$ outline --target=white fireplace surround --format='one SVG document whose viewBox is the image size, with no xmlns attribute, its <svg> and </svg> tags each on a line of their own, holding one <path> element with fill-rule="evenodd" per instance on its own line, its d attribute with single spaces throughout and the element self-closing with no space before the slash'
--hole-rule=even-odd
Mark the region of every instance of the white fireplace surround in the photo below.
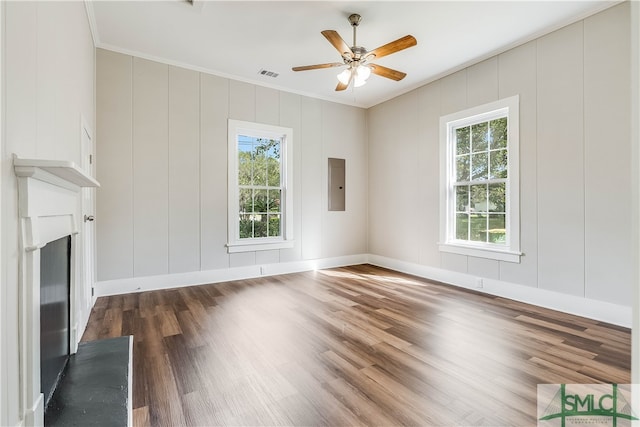
<svg viewBox="0 0 640 427">
<path fill-rule="evenodd" d="M 44 397 L 41 391 L 40 364 L 40 249 L 48 243 L 65 236 L 71 235 L 70 332 L 70 345 L 71 353 L 75 353 L 79 339 L 77 305 L 75 297 L 81 276 L 76 271 L 82 256 L 78 248 L 78 236 L 81 224 L 82 207 L 81 188 L 86 187 L 98 187 L 99 183 L 71 161 L 22 159 L 14 155 L 14 168 L 18 184 L 18 203 L 20 223 L 20 242 L 19 255 L 20 277 L 19 335 L 20 343 L 20 411 L 24 416 L 25 425 L 34 426 L 44 426 Z"/>
</svg>

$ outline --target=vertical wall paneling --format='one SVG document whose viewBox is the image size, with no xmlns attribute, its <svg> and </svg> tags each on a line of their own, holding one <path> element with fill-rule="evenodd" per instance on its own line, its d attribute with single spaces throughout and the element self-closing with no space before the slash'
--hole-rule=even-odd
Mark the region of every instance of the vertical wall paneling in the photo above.
<svg viewBox="0 0 640 427">
<path fill-rule="evenodd" d="M 270 250 L 266 251 L 255 251 L 255 265 L 262 265 L 275 264 L 280 262 L 280 250 Z"/>
<path fill-rule="evenodd" d="M 538 39 L 537 85 L 538 101 L 537 109 L 538 163 L 538 233 L 539 287 L 579 296 L 584 296 L 584 180 L 583 113 L 583 23 L 579 22 Z"/>
<path fill-rule="evenodd" d="M 467 102 L 467 85 L 468 81 L 467 76 L 467 69 L 464 69 L 441 79 L 440 82 L 441 89 L 440 96 L 440 116 L 463 110 L 469 106 Z M 440 267 L 447 270 L 466 273 L 467 271 L 467 260 L 466 256 L 450 253 L 441 252 L 440 261 Z M 439 151 L 433 153 L 434 156 L 440 156 Z M 432 202 L 438 204 L 438 198 Z"/>
<path fill-rule="evenodd" d="M 200 270 L 200 124 L 200 97 L 199 76 L 197 72 L 170 66 L 168 90 L 169 120 L 168 132 L 169 140 L 169 169 L 168 173 L 169 183 L 169 227 L 168 231 L 169 257 L 169 273 L 176 273 Z"/>
<path fill-rule="evenodd" d="M 440 102 L 440 115 L 442 116 L 462 110 L 468 107 L 467 98 L 467 69 L 465 69 L 447 76 L 439 80 L 441 91 L 439 100 Z"/>
<path fill-rule="evenodd" d="M 519 95 L 520 105 L 519 104 L 520 178 L 520 236 L 522 257 L 519 264 L 506 262 L 500 262 L 500 277 L 503 281 L 537 287 L 538 250 L 537 243 L 538 227 L 537 204 L 537 112 L 536 41 L 532 41 L 500 55 L 498 59 L 499 63 L 498 73 L 499 77 L 499 98 L 504 98 L 515 95 Z"/>
<path fill-rule="evenodd" d="M 584 112 L 585 190 L 585 288 L 587 297 L 626 305 L 633 295 L 627 283 L 631 283 L 632 271 L 631 217 L 627 215 L 621 217 L 620 212 L 631 212 L 631 173 L 630 120 L 629 109 L 630 101 L 630 34 L 628 25 L 609 26 L 609 21 L 624 22 L 629 15 L 629 4 L 626 3 L 586 19 L 584 23 L 584 86 L 585 108 Z"/>
<path fill-rule="evenodd" d="M 294 163 L 291 171 L 294 175 L 293 183 L 294 201 L 293 217 L 294 225 L 294 247 L 280 250 L 280 262 L 294 261 L 302 260 L 301 243 L 301 227 L 302 217 L 301 213 L 302 205 L 302 189 L 301 180 L 302 176 L 301 159 L 302 148 L 301 129 L 301 96 L 285 92 L 280 92 L 280 125 L 286 127 L 293 128 L 293 151 Z"/>
<path fill-rule="evenodd" d="M 303 190 L 301 196 L 301 250 L 303 259 L 315 259 L 320 257 L 322 240 L 322 230 L 320 226 L 322 219 L 322 198 L 321 193 L 324 188 L 322 184 L 322 132 L 322 106 L 321 101 L 311 98 L 303 97 L 301 101 L 300 132 L 300 142 L 297 146 L 301 153 L 301 171 L 300 184 Z"/>
<path fill-rule="evenodd" d="M 325 102 L 323 106 L 322 119 L 322 144 L 323 150 L 322 161 L 322 194 L 323 230 L 322 257 L 339 256 L 365 252 L 366 248 L 362 236 L 366 234 L 366 216 L 362 213 L 366 211 L 366 156 L 365 145 L 366 131 L 363 111 L 351 107 Z M 328 157 L 346 159 L 346 182 L 345 186 L 346 202 L 346 210 L 339 212 L 328 212 L 328 174 L 327 161 Z M 349 123 L 349 126 L 336 126 L 336 123 Z"/>
<path fill-rule="evenodd" d="M 18 327 L 20 292 L 19 282 L 20 278 L 17 253 L 19 249 L 19 230 L 17 182 L 11 163 L 11 152 L 20 156 L 33 158 L 37 157 L 37 117 L 38 95 L 36 88 L 36 80 L 38 72 L 37 39 L 37 2 L 2 2 L 1 7 L 5 7 L 3 43 L 4 67 L 3 71 L 4 75 L 3 100 L 4 114 L 2 146 L 2 177 L 0 181 L 2 196 L 2 255 L 2 308 L 0 312 L 3 328 L 1 360 L 3 364 L 0 368 L 0 378 L 3 382 L 2 396 L 5 400 L 0 405 L 0 424 L 19 425 L 22 417 L 20 381 L 20 362 L 19 358 L 20 340 Z"/>
<path fill-rule="evenodd" d="M 467 273 L 478 277 L 498 280 L 500 277 L 500 271 L 499 262 L 495 260 L 475 257 L 469 256 L 467 260 Z"/>
<path fill-rule="evenodd" d="M 37 90 L 38 58 L 37 53 L 38 31 L 29 31 L 37 26 L 37 2 L 5 2 L 6 15 L 12 19 L 5 19 L 6 27 L 5 47 L 3 45 L 6 66 L 5 73 L 5 97 L 7 104 L 5 115 L 6 121 L 5 133 L 6 147 L 7 153 L 11 150 L 20 156 L 26 158 L 35 158 L 37 154 L 37 123 L 38 95 Z M 30 140 L 34 143 L 24 143 Z"/>
<path fill-rule="evenodd" d="M 498 57 L 493 57 L 472 66 L 467 69 L 467 106 L 471 107 L 484 104 L 498 99 Z"/>
<path fill-rule="evenodd" d="M 630 194 L 629 137 L 629 3 L 621 3 L 588 18 L 445 77 L 419 89 L 419 130 L 405 132 L 405 119 L 411 107 L 403 100 L 408 94 L 368 109 L 369 177 L 369 253 L 403 261 L 413 262 L 406 248 L 413 248 L 417 241 L 421 264 L 457 272 L 619 304 L 628 305 L 631 286 Z M 432 187 L 429 172 L 440 165 L 433 162 L 439 155 L 437 123 L 440 116 L 513 95 L 520 95 L 520 184 L 521 250 L 524 254 L 519 263 L 500 262 L 439 252 L 434 229 L 426 225 L 411 235 L 405 232 L 405 221 L 435 222 L 439 217 L 437 210 L 439 182 Z M 390 144 L 393 140 L 420 141 L 419 169 L 404 176 L 398 169 L 411 167 L 413 158 L 410 150 Z M 412 216 L 401 197 L 391 190 L 412 188 L 418 182 L 421 200 L 411 205 L 420 215 Z M 404 214 L 402 218 L 387 208 L 388 204 Z M 401 235 L 401 245 L 393 239 Z"/>
<path fill-rule="evenodd" d="M 53 45 L 55 41 L 50 39 L 51 34 L 55 33 L 55 28 L 60 25 L 56 20 L 55 3 L 43 3 L 38 5 L 38 13 L 37 18 L 41 31 L 37 31 L 38 57 L 38 65 L 49 70 L 49 72 L 38 72 L 36 80 L 36 90 L 38 94 L 38 105 L 36 118 L 37 148 L 40 153 L 47 158 L 57 158 L 61 154 L 54 152 L 61 149 L 56 140 L 59 123 L 63 120 L 62 113 L 56 104 L 57 99 L 62 98 L 61 87 L 61 82 L 57 81 L 64 61 L 60 61 L 57 46 Z M 41 49 L 48 44 L 50 49 Z"/>
<path fill-rule="evenodd" d="M 279 91 L 272 89 L 259 86 L 255 86 L 255 122 L 273 125 L 279 125 L 280 119 L 280 100 Z"/>
<path fill-rule="evenodd" d="M 467 107 L 477 106 L 498 100 L 499 87 L 498 82 L 498 57 L 493 57 L 484 61 L 472 66 L 467 69 Z M 499 277 L 499 261 L 494 260 L 469 257 L 467 264 L 467 273 L 475 276 L 498 279 Z"/>
<path fill-rule="evenodd" d="M 133 214 L 134 228 L 134 276 L 138 277 L 163 274 L 168 273 L 168 116 L 168 65 L 137 58 L 133 58 L 133 178 L 134 210 Z"/>
<path fill-rule="evenodd" d="M 432 202 L 439 200 L 440 185 L 439 162 L 438 155 L 433 154 L 439 152 L 439 148 L 440 86 L 438 82 L 434 82 L 419 89 L 418 112 L 419 136 L 418 159 L 419 163 L 418 174 L 418 184 L 422 189 L 419 198 L 418 210 L 420 214 L 419 230 L 420 252 L 420 263 L 427 265 L 439 265 L 440 253 L 437 244 L 439 240 L 439 204 Z"/>
<path fill-rule="evenodd" d="M 200 192 L 201 239 L 200 244 L 201 270 L 207 270 L 229 268 L 229 257 L 225 245 L 227 238 L 227 121 L 229 115 L 229 80 L 214 76 L 200 73 L 200 80 Z"/>
<path fill-rule="evenodd" d="M 417 208 L 424 185 L 416 179 L 420 163 L 418 158 L 420 150 L 417 135 L 419 127 L 419 98 L 417 92 L 413 91 L 369 110 L 369 226 L 370 234 L 369 247 L 373 253 L 414 262 L 419 262 L 419 248 L 421 244 L 419 237 L 421 214 Z"/>
<path fill-rule="evenodd" d="M 256 86 L 251 84 L 233 80 L 229 80 L 229 118 L 239 120 L 252 121 L 256 121 Z"/>
<path fill-rule="evenodd" d="M 230 267 L 233 268 L 240 267 L 251 266 L 256 264 L 256 252 L 241 252 L 237 253 L 233 253 L 229 254 L 229 259 Z"/>
<path fill-rule="evenodd" d="M 440 252 L 440 267 L 445 270 L 455 271 L 453 272 L 467 273 L 468 269 L 468 257 L 462 255 L 446 252 Z"/>
<path fill-rule="evenodd" d="M 133 277 L 134 244 L 133 239 L 133 187 L 132 96 L 132 57 L 97 48 L 96 53 L 97 68 L 96 77 L 96 98 L 98 117 L 96 133 L 97 179 L 101 184 L 96 193 L 96 209 L 97 277 L 98 281 L 110 280 Z"/>
</svg>

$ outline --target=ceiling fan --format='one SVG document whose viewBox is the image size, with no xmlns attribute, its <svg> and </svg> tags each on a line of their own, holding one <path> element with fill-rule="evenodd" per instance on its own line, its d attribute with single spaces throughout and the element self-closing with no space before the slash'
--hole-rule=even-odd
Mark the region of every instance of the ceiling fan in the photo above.
<svg viewBox="0 0 640 427">
<path fill-rule="evenodd" d="M 397 81 L 402 80 L 407 74 L 399 71 L 369 62 L 416 45 L 417 41 L 413 36 L 408 35 L 369 51 L 365 48 L 356 44 L 356 30 L 361 20 L 361 16 L 357 14 L 352 14 L 347 18 L 353 29 L 353 46 L 349 47 L 335 30 L 325 30 L 320 33 L 338 50 L 344 62 L 339 62 L 293 67 L 292 71 L 303 71 L 336 67 L 347 65 L 347 68 L 338 75 L 339 82 L 335 90 L 340 91 L 344 90 L 353 82 L 355 88 L 364 85 L 371 73 Z"/>
</svg>

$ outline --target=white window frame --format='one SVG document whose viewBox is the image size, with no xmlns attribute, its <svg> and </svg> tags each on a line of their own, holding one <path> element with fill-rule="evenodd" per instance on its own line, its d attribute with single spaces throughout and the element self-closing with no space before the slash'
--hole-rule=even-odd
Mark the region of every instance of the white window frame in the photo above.
<svg viewBox="0 0 640 427">
<path fill-rule="evenodd" d="M 228 253 L 232 253 L 290 248 L 294 246 L 293 231 L 293 129 L 285 127 L 228 119 L 228 241 L 226 245 Z M 281 143 L 281 178 L 283 185 L 281 200 L 281 222 L 282 236 L 274 237 L 248 238 L 240 239 L 239 230 L 239 219 L 238 204 L 239 196 L 238 173 L 238 135 L 242 135 L 270 139 L 279 139 Z"/>
<path fill-rule="evenodd" d="M 510 262 L 519 263 L 521 254 L 520 248 L 519 155 L 519 95 L 506 98 L 440 117 L 440 234 L 439 251 Z M 455 235 L 455 197 L 453 184 L 455 180 L 455 133 L 453 129 L 477 123 L 494 119 L 506 116 L 508 120 L 507 129 L 507 147 L 508 157 L 506 191 L 506 244 L 501 244 L 456 240 Z"/>
</svg>

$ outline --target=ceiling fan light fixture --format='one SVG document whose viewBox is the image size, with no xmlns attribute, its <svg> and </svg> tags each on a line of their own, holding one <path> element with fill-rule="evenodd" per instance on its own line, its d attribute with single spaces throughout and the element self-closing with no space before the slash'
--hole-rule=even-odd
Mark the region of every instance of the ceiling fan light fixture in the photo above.
<svg viewBox="0 0 640 427">
<path fill-rule="evenodd" d="M 340 82 L 346 86 L 349 82 L 351 77 L 351 72 L 352 72 L 351 68 L 346 68 L 348 69 L 343 70 L 337 77 Z"/>
<path fill-rule="evenodd" d="M 360 79 L 356 77 L 354 80 L 354 87 L 358 88 L 366 84 L 366 80 L 362 79 Z"/>
<path fill-rule="evenodd" d="M 360 87 L 367 83 L 367 79 L 371 76 L 371 69 L 367 66 L 363 65 L 359 65 L 358 67 L 354 69 L 354 87 Z"/>
<path fill-rule="evenodd" d="M 371 68 L 367 66 L 363 65 L 359 65 L 356 69 L 355 79 L 360 79 L 365 81 L 370 77 L 371 73 Z"/>
</svg>

